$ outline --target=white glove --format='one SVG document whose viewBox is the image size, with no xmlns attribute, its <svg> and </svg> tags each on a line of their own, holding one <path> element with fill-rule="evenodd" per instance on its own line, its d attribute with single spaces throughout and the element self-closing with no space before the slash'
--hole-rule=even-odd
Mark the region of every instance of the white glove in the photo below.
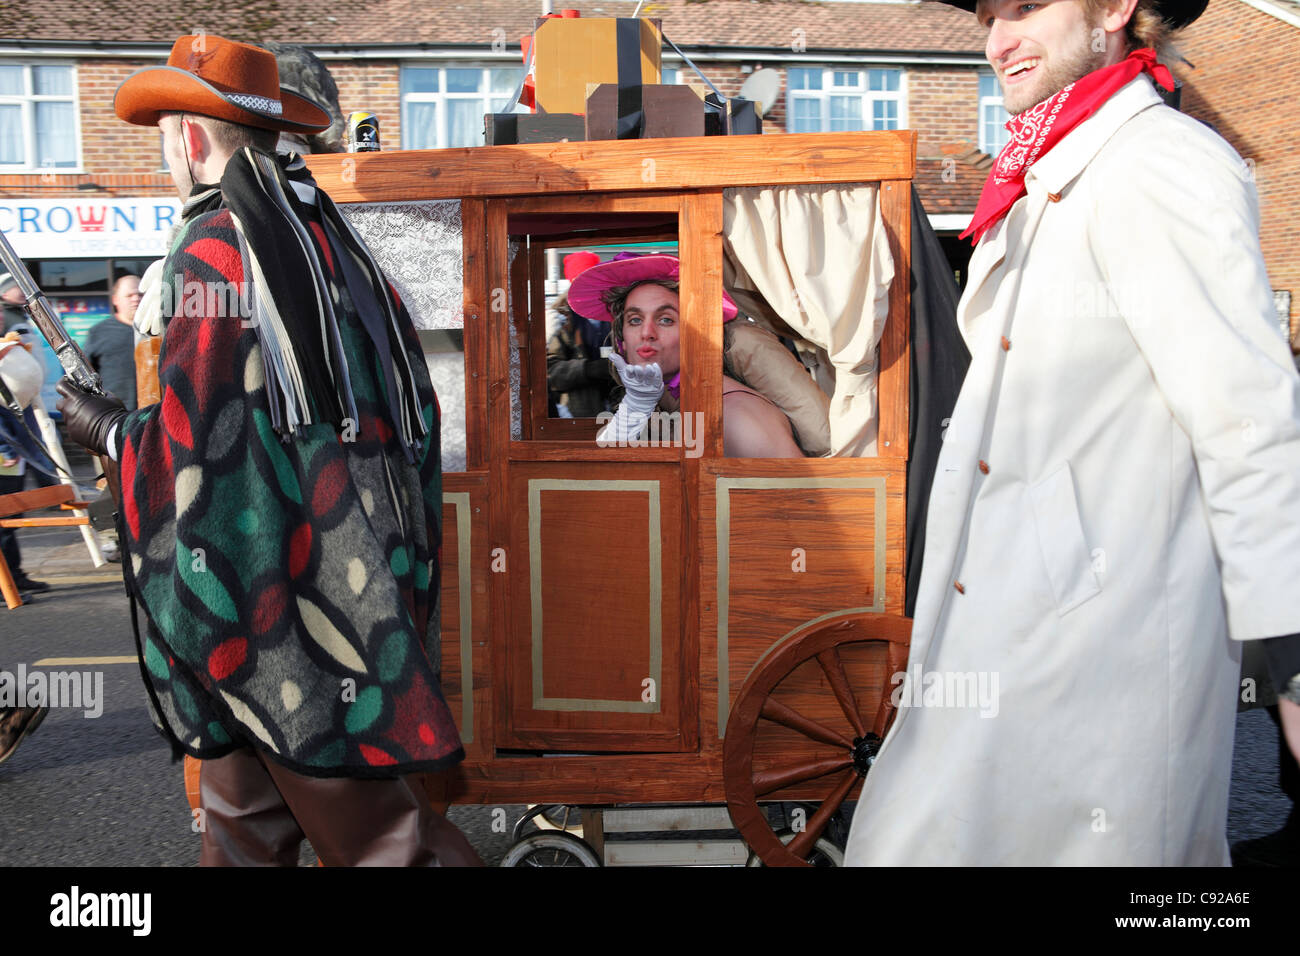
<svg viewBox="0 0 1300 956">
<path fill-rule="evenodd" d="M 656 363 L 635 366 L 629 365 L 619 354 L 613 353 L 610 358 L 625 389 L 625 395 L 614 417 L 598 434 L 597 443 L 602 446 L 626 446 L 632 438 L 638 437 L 657 406 L 665 388 L 661 367 Z"/>
<path fill-rule="evenodd" d="M 161 335 L 163 330 L 162 301 L 162 290 L 163 284 L 160 280 L 164 260 L 160 259 L 150 265 L 141 278 L 139 287 L 142 295 L 134 317 L 133 324 L 136 331 L 143 335 L 150 336 Z"/>
</svg>

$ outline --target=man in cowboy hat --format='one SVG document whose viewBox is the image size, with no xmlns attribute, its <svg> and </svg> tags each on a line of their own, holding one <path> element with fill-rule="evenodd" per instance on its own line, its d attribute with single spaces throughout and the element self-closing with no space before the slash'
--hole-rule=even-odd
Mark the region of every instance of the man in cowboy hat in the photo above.
<svg viewBox="0 0 1300 956">
<path fill-rule="evenodd" d="M 1276 681 L 1296 687 L 1300 597 L 1300 381 L 1276 325 L 1259 242 L 1257 200 L 1246 163 L 1213 131 L 1163 104 L 1155 86 L 1174 86 L 1158 56 L 1172 30 L 1196 19 L 1206 0 L 950 0 L 975 13 L 988 31 L 986 55 L 1003 86 L 1012 139 L 995 164 L 968 232 L 978 239 L 957 317 L 973 357 L 936 466 L 908 670 L 894 693 L 898 716 L 863 786 L 846 855 L 854 864 L 1226 864 L 1225 824 L 1242 640 L 1266 640 Z M 986 673 L 998 677 L 998 706 L 986 708 L 961 692 Z"/>
<path fill-rule="evenodd" d="M 477 863 L 468 841 L 432 809 L 413 773 L 443 769 L 462 759 L 463 750 L 438 680 L 438 601 L 441 492 L 438 409 L 410 318 L 363 243 L 294 155 L 272 153 L 281 131 L 316 133 L 330 124 L 324 109 L 279 87 L 275 57 L 267 51 L 210 35 L 178 39 L 165 66 L 137 71 L 117 91 L 114 111 L 129 124 L 160 126 L 171 175 L 186 205 L 162 274 L 164 335 L 159 366 L 161 403 L 134 412 L 61 383 L 70 436 L 120 462 L 122 539 L 129 590 L 147 621 L 139 649 L 153 716 L 176 752 L 202 759 L 203 864 L 295 863 L 304 834 L 325 864 Z"/>
</svg>

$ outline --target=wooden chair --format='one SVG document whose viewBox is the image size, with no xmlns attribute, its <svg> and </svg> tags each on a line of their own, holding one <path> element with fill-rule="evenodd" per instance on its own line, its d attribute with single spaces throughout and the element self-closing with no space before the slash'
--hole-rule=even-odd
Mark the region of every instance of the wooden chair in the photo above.
<svg viewBox="0 0 1300 956">
<path fill-rule="evenodd" d="M 89 517 L 74 515 L 47 515 L 31 517 L 22 517 L 23 513 L 58 505 L 64 510 L 75 510 L 88 508 L 88 502 L 75 500 L 75 491 L 70 485 L 61 485 L 19 492 L 0 496 L 0 528 L 79 526 L 91 524 Z M 0 553 L 0 591 L 9 609 L 15 609 L 23 604 L 10 569 L 4 557 Z"/>
</svg>

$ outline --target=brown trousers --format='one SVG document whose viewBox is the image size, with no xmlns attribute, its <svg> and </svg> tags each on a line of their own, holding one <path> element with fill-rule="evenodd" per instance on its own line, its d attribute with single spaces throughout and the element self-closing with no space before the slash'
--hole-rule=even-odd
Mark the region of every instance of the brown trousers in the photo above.
<svg viewBox="0 0 1300 956">
<path fill-rule="evenodd" d="M 250 748 L 242 748 L 222 758 L 202 761 L 199 790 L 203 819 L 200 866 L 298 866 L 300 843 L 306 838 L 325 866 L 482 866 L 482 861 L 460 830 L 434 810 L 418 781 L 400 778 L 383 780 L 309 777 L 292 772 Z"/>
</svg>

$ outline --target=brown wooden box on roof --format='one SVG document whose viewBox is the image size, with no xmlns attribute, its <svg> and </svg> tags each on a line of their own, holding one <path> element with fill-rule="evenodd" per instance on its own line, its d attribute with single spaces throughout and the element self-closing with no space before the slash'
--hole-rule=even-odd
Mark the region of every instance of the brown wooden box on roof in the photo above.
<svg viewBox="0 0 1300 956">
<path fill-rule="evenodd" d="M 644 85 L 639 88 L 640 104 L 645 118 L 641 139 L 673 137 L 703 136 L 705 132 L 704 105 L 699 93 L 690 87 L 678 85 Z M 592 88 L 586 103 L 586 139 L 591 140 L 617 139 L 619 86 L 615 84 L 599 84 Z"/>
<path fill-rule="evenodd" d="M 576 18 L 538 20 L 533 42 L 537 108 L 550 113 L 583 113 L 589 84 L 632 82 L 655 84 L 660 83 L 662 34 L 659 20 L 644 18 Z"/>
<path fill-rule="evenodd" d="M 544 114 L 519 114 L 516 123 L 517 144 L 567 142 L 579 142 L 585 139 L 584 116 L 567 113 L 556 114 L 552 113 Z"/>
</svg>

